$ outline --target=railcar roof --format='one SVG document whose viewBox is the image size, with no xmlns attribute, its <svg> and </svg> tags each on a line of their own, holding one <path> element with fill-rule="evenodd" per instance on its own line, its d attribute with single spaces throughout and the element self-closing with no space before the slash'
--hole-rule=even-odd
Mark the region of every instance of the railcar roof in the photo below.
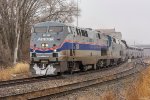
<svg viewBox="0 0 150 100">
<path fill-rule="evenodd" d="M 41 22 L 33 25 L 34 27 L 47 26 L 68 26 L 68 25 L 60 22 L 48 21 L 44 22 Z"/>
<path fill-rule="evenodd" d="M 143 48 L 131 45 L 130 47 L 129 45 L 129 48 L 140 49 L 141 49 Z"/>
</svg>

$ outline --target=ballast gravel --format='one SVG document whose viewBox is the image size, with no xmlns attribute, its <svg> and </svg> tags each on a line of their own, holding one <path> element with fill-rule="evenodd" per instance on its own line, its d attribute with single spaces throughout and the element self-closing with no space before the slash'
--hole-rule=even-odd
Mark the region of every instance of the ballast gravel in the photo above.
<svg viewBox="0 0 150 100">
<path fill-rule="evenodd" d="M 73 75 L 63 76 L 66 78 L 60 79 L 50 80 L 46 81 L 38 82 L 27 84 L 13 86 L 2 88 L 0 88 L 0 97 L 5 97 L 7 96 L 21 94 L 31 92 L 43 90 L 50 88 L 58 87 L 60 86 L 76 83 L 84 81 L 89 80 L 100 78 L 106 76 L 108 76 L 118 73 L 125 71 L 126 71 L 133 68 L 133 63 L 128 63 L 124 64 L 118 67 L 115 67 L 110 70 L 109 69 L 107 70 L 102 71 L 94 73 L 82 75 L 78 76 L 79 75 L 71 76 Z"/>
</svg>

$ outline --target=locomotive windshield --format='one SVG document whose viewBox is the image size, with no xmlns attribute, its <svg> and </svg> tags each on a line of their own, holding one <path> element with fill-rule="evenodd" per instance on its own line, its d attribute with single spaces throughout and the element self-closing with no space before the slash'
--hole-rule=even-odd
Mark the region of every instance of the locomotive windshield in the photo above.
<svg viewBox="0 0 150 100">
<path fill-rule="evenodd" d="M 63 27 L 61 26 L 50 26 L 48 32 L 51 33 L 51 32 L 58 33 L 63 31 Z M 47 27 L 34 27 L 34 32 L 37 33 L 47 33 Z"/>
<path fill-rule="evenodd" d="M 63 27 L 61 26 L 52 26 L 49 28 L 49 32 L 57 32 L 55 33 L 62 32 L 63 31 Z"/>
<path fill-rule="evenodd" d="M 34 32 L 37 33 L 46 33 L 47 31 L 47 27 L 34 27 Z"/>
</svg>

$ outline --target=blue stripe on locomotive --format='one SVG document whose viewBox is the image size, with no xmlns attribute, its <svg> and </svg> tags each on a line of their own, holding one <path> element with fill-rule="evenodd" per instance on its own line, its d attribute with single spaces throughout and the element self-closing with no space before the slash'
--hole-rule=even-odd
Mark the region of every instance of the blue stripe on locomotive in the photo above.
<svg viewBox="0 0 150 100">
<path fill-rule="evenodd" d="M 80 50 L 90 50 L 101 51 L 101 49 L 108 49 L 108 46 L 92 45 L 90 44 L 85 44 L 73 43 L 68 42 L 64 43 L 62 47 L 57 49 L 57 52 L 61 52 L 60 51 L 73 49 Z M 54 51 L 52 50 L 42 51 L 40 50 L 35 50 L 36 53 L 51 53 Z M 33 52 L 33 49 L 30 48 L 30 52 Z M 77 45 L 79 45 L 79 48 L 77 48 Z"/>
</svg>

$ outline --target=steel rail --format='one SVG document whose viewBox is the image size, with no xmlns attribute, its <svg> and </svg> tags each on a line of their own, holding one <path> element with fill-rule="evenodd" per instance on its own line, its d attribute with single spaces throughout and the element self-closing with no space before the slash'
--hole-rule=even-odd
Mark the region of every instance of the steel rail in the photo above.
<svg viewBox="0 0 150 100">
<path fill-rule="evenodd" d="M 22 94 L 14 95 L 6 97 L 5 97 L 2 99 L 10 98 L 12 99 L 13 98 L 15 99 L 21 96 L 22 97 L 24 97 L 26 99 L 41 98 L 42 97 L 49 96 L 53 96 L 53 95 L 65 92 L 74 90 L 86 87 L 93 85 L 98 84 L 109 81 L 119 79 L 133 74 L 138 72 L 140 71 L 136 69 L 137 65 L 141 65 L 137 63 L 135 63 L 135 67 L 132 68 L 128 70 L 118 73 L 112 75 L 108 75 L 95 79 L 84 81 L 76 83 L 66 85 L 52 88 L 44 89 L 45 90 L 35 91 L 31 92 Z M 141 67 L 141 69 L 143 69 L 146 67 Z"/>
</svg>

